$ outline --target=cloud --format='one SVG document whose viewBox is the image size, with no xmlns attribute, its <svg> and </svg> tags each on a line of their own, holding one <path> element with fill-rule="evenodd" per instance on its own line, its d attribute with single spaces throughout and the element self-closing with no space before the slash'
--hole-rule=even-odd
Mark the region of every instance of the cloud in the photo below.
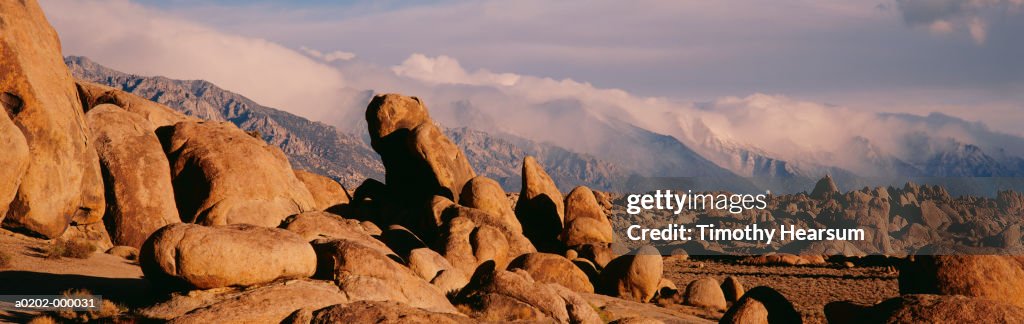
<svg viewBox="0 0 1024 324">
<path fill-rule="evenodd" d="M 299 49 L 307 54 L 311 56 L 322 60 L 329 63 L 337 61 L 348 61 L 354 59 L 356 56 L 356 54 L 350 52 L 340 51 L 336 51 L 325 53 L 318 50 L 303 46 Z"/>
<path fill-rule="evenodd" d="M 896 0 L 897 7 L 900 11 L 905 22 L 912 26 L 927 26 L 932 32 L 940 34 L 949 34 L 956 30 L 964 30 L 978 45 L 986 43 L 991 17 L 1001 15 L 1017 15 L 1024 4 L 1023 0 Z"/>
<path fill-rule="evenodd" d="M 401 64 L 393 67 L 392 71 L 397 75 L 431 83 L 478 85 L 492 85 L 511 86 L 516 84 L 521 76 L 511 73 L 502 73 L 498 74 L 482 69 L 476 71 L 472 73 L 467 73 L 458 61 L 450 57 L 442 55 L 435 58 L 428 57 L 422 54 L 414 53 Z"/>
<path fill-rule="evenodd" d="M 284 46 L 264 39 L 228 34 L 202 24 L 170 17 L 160 12 L 123 0 L 102 1 L 88 0 L 49 0 L 42 3 L 48 18 L 60 34 L 64 55 L 84 55 L 114 69 L 144 75 L 158 75 L 178 79 L 203 79 L 229 90 L 243 94 L 262 104 L 283 109 L 315 119 L 322 119 L 332 112 L 331 108 L 347 99 L 340 96 L 340 91 L 347 84 L 339 71 Z"/>
</svg>

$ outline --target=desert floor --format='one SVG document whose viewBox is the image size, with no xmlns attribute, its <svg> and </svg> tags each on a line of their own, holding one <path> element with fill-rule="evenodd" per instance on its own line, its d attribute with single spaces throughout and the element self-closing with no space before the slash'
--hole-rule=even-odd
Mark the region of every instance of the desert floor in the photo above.
<svg viewBox="0 0 1024 324">
<path fill-rule="evenodd" d="M 835 301 L 851 301 L 864 304 L 873 304 L 898 295 L 897 273 L 882 267 L 867 267 L 839 268 L 832 264 L 824 266 L 759 266 L 743 265 L 730 261 L 704 259 L 682 260 L 666 258 L 664 276 L 674 282 L 683 291 L 689 282 L 704 276 L 714 277 L 720 282 L 728 276 L 738 277 L 746 289 L 761 286 L 768 286 L 777 290 L 787 297 L 802 315 L 806 323 L 825 323 L 823 308 L 825 304 Z"/>
</svg>

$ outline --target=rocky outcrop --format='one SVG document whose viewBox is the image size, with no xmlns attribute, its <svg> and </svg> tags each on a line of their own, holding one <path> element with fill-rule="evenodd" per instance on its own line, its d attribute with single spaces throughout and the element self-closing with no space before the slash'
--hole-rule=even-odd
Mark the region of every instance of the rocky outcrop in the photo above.
<svg viewBox="0 0 1024 324">
<path fill-rule="evenodd" d="M 229 123 L 197 122 L 181 122 L 172 127 L 160 129 L 162 143 L 169 160 L 177 205 L 183 221 L 207 225 L 219 225 L 244 223 L 268 227 L 277 227 L 285 217 L 314 209 L 314 199 L 302 182 L 297 179 L 287 159 L 279 149 L 249 135 Z"/>
<path fill-rule="evenodd" d="M 1024 308 L 1011 304 L 997 301 L 959 296 L 931 295 L 927 294 L 910 294 L 886 300 L 875 305 L 861 305 L 848 302 L 835 302 L 827 304 L 824 309 L 825 316 L 829 323 L 843 324 L 864 323 L 1013 323 L 1024 322 Z"/>
<path fill-rule="evenodd" d="M 366 117 L 372 147 L 380 156 L 385 168 L 385 182 L 395 195 L 397 201 L 408 206 L 427 202 L 435 195 L 441 195 L 457 201 L 464 184 L 476 175 L 462 151 L 435 126 L 422 102 L 417 97 L 408 97 L 395 94 L 376 95 L 366 109 Z"/>
<path fill-rule="evenodd" d="M 456 304 L 468 310 L 468 314 L 478 320 L 490 322 L 511 322 L 515 321 L 542 322 L 552 321 L 562 323 L 601 323 L 600 317 L 581 296 L 560 285 L 537 282 L 524 270 L 507 271 L 495 270 L 493 262 L 488 262 L 480 266 L 468 285 L 459 292 L 453 299 Z"/>
<path fill-rule="evenodd" d="M 918 255 L 900 271 L 899 284 L 901 294 L 925 294 L 960 295 L 1008 303 L 1020 307 L 1024 307 L 1024 256 L 974 255 Z"/>
<path fill-rule="evenodd" d="M 106 192 L 106 209 L 104 219 L 114 244 L 139 248 L 152 233 L 168 224 L 181 223 L 175 203 L 168 162 L 157 136 L 151 131 L 155 128 L 140 116 L 112 105 L 102 104 L 91 109 L 85 116 L 93 137 L 92 141 L 99 155 Z"/>
<path fill-rule="evenodd" d="M 99 222 L 104 212 L 103 186 L 96 152 L 91 146 L 81 103 L 78 99 L 74 83 L 67 68 L 63 65 L 59 40 L 36 1 L 5 1 L 0 4 L 0 93 L 6 117 L 20 130 L 31 154 L 16 193 L 9 205 L 5 204 L 6 216 L 3 221 L 4 226 L 32 232 L 51 239 L 60 236 L 71 223 L 86 224 Z M 16 154 L 8 156 L 6 150 L 0 160 L 5 168 L 21 166 L 24 158 Z M 12 132 L 5 120 L 0 127 L 6 133 Z M 19 135 L 3 140 L 21 143 Z M 0 192 L 0 196 L 8 196 L 10 192 Z"/>
<path fill-rule="evenodd" d="M 283 221 L 280 227 L 295 233 L 307 241 L 314 241 L 318 239 L 343 239 L 357 242 L 386 255 L 396 255 L 389 247 L 373 236 L 365 224 L 356 220 L 348 219 L 326 212 L 314 211 L 290 216 Z"/>
<path fill-rule="evenodd" d="M 659 251 L 651 246 L 646 246 L 631 254 L 620 256 L 607 264 L 602 271 L 598 289 L 600 293 L 633 301 L 644 302 L 651 300 L 658 290 L 663 270 L 663 261 Z"/>
<path fill-rule="evenodd" d="M 317 278 L 333 280 L 352 300 L 396 301 L 434 312 L 456 314 L 456 310 L 448 301 L 440 290 L 423 280 L 406 267 L 377 250 L 355 241 L 339 239 L 335 240 L 319 240 L 313 243 L 317 254 Z"/>
<path fill-rule="evenodd" d="M 294 172 L 297 178 L 302 182 L 312 195 L 315 205 L 315 210 L 326 210 L 331 207 L 338 205 L 349 203 L 350 199 L 349 195 L 345 188 L 339 183 L 327 177 L 306 171 L 300 170 L 295 170 Z"/>
<path fill-rule="evenodd" d="M 313 312 L 309 323 L 413 323 L 454 324 L 475 322 L 466 317 L 454 314 L 430 312 L 400 303 L 391 301 L 360 301 L 351 303 L 335 305 L 317 310 Z"/>
<path fill-rule="evenodd" d="M 563 244 L 558 241 L 558 236 L 562 232 L 564 223 L 564 207 L 563 196 L 549 176 L 533 157 L 528 156 L 523 160 L 522 175 L 522 188 L 515 207 L 515 213 L 524 229 L 524 234 L 539 251 L 558 253 L 563 249 Z"/>
<path fill-rule="evenodd" d="M 733 276 L 728 276 L 722 281 L 724 282 L 720 286 L 723 292 L 725 298 L 727 302 L 732 303 L 737 301 L 744 295 L 745 291 L 744 287 L 742 283 L 737 277 Z"/>
<path fill-rule="evenodd" d="M 210 227 L 191 224 L 172 224 L 158 230 L 143 244 L 140 254 L 140 264 L 147 279 L 161 287 L 170 289 L 191 288 L 203 289 L 232 286 L 247 286 L 264 283 L 283 278 L 301 278 L 311 276 L 316 268 L 316 256 L 310 244 L 294 233 L 282 229 L 266 228 L 243 224 Z"/>
<path fill-rule="evenodd" d="M 297 310 L 302 309 L 317 309 L 331 305 L 351 302 L 350 298 L 336 286 L 326 281 L 302 279 L 296 280 L 281 281 L 259 286 L 243 288 L 234 287 L 193 291 L 186 293 L 174 293 L 167 300 L 139 309 L 136 313 L 147 319 L 177 323 L 279 323 Z"/>
<path fill-rule="evenodd" d="M 528 273 L 535 281 L 560 285 L 574 291 L 584 293 L 594 293 L 594 288 L 586 274 L 571 261 L 563 256 L 545 253 L 531 253 L 519 256 L 509 264 L 508 270 L 522 269 Z"/>
<path fill-rule="evenodd" d="M 840 193 L 839 189 L 830 175 L 826 175 L 825 177 L 821 179 L 815 184 L 814 188 L 810 194 L 810 198 L 818 200 L 826 200 L 832 197 L 832 196 Z"/>
<path fill-rule="evenodd" d="M 183 121 L 199 121 L 194 117 L 189 117 L 175 111 L 168 107 L 123 91 L 106 86 L 86 81 L 78 80 L 76 84 L 83 107 L 87 112 L 102 104 L 110 104 L 137 115 L 148 121 L 150 133 L 158 127 L 170 126 Z"/>
</svg>

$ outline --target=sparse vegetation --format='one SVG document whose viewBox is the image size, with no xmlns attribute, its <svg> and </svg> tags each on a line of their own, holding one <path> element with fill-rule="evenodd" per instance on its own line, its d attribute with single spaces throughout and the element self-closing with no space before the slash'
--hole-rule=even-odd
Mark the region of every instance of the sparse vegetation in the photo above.
<svg viewBox="0 0 1024 324">
<path fill-rule="evenodd" d="M 68 240 L 62 239 L 57 239 L 52 244 L 47 254 L 47 258 L 54 259 L 58 259 L 62 257 L 66 257 L 82 259 L 88 258 L 97 248 L 91 243 L 87 241 L 79 239 L 72 239 Z"/>
<path fill-rule="evenodd" d="M 49 312 L 47 314 L 67 322 L 79 323 L 83 323 L 115 319 L 121 316 L 127 310 L 123 307 L 108 300 L 103 300 L 99 310 L 77 311 L 68 309 Z M 92 298 L 94 297 L 90 291 L 85 289 L 72 289 L 63 292 L 63 296 L 70 298 Z"/>
</svg>

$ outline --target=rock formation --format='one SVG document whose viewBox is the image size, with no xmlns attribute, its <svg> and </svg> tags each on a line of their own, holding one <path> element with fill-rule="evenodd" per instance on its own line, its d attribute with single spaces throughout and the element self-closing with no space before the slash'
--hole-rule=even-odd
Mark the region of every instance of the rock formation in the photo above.
<svg viewBox="0 0 1024 324">
<path fill-rule="evenodd" d="M 164 288 L 180 289 L 195 288 L 203 289 L 232 286 L 247 286 L 264 283 L 283 278 L 302 278 L 311 276 L 316 268 L 317 260 L 311 245 L 296 234 L 282 229 L 266 228 L 244 224 L 210 227 L 191 224 L 172 224 L 158 230 L 145 242 L 140 252 L 140 264 L 147 279 Z"/>
<path fill-rule="evenodd" d="M 137 248 L 156 230 L 166 225 L 180 222 L 178 211 L 176 207 L 167 158 L 164 154 L 159 140 L 153 132 L 154 127 L 140 116 L 109 104 L 102 104 L 91 109 L 85 116 L 93 137 L 92 142 L 99 155 L 106 192 L 106 209 L 104 219 L 114 244 L 130 246 Z"/>
<path fill-rule="evenodd" d="M 99 222 L 104 212 L 103 186 L 96 152 L 91 146 L 82 108 L 72 77 L 63 63 L 58 36 L 46 20 L 40 6 L 34 1 L 6 1 L 0 4 L 0 87 L 5 116 L 21 131 L 30 152 L 29 161 L 12 200 L 5 206 L 6 216 L 3 221 L 5 227 L 19 229 L 51 238 L 59 237 L 71 223 L 88 224 Z M 17 154 L 7 155 L 6 151 L 0 159 L 5 169 L 12 167 L 10 171 L 16 171 L 25 159 Z M 12 130 L 6 120 L 0 123 L 0 131 L 10 134 Z M 20 143 L 20 137 L 14 136 L 8 141 Z M 0 199 L 11 194 L 0 192 Z M 6 144 L 16 149 L 21 144 Z"/>
<path fill-rule="evenodd" d="M 280 150 L 252 137 L 229 123 L 193 122 L 181 122 L 172 127 L 160 128 L 161 139 L 170 163 L 172 177 L 178 209 L 183 221 L 207 225 L 219 225 L 243 223 L 276 228 L 285 217 L 314 209 L 316 203 L 304 184 L 297 179 L 287 159 Z"/>
<path fill-rule="evenodd" d="M 524 229 L 524 233 L 538 250 L 544 252 L 560 253 L 564 246 L 557 238 L 563 229 L 564 221 L 564 207 L 563 196 L 541 165 L 532 157 L 528 156 L 523 160 L 522 175 L 522 189 L 515 207 L 515 213 Z"/>
</svg>

